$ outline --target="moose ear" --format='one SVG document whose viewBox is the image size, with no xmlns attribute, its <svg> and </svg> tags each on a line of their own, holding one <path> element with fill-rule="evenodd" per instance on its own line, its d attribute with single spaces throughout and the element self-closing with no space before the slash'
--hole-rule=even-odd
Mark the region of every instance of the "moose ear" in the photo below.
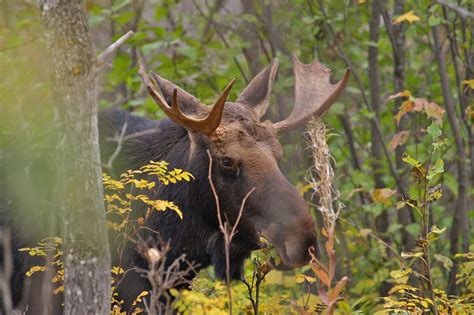
<svg viewBox="0 0 474 315">
<path fill-rule="evenodd" d="M 259 119 L 264 115 L 267 109 L 269 104 L 274 80 L 278 67 L 278 59 L 274 58 L 269 65 L 262 70 L 249 84 L 241 94 L 238 98 L 236 102 L 242 103 L 252 109 Z"/>
<path fill-rule="evenodd" d="M 165 79 L 156 74 L 155 73 L 154 78 L 160 89 L 165 99 L 168 104 L 172 104 L 172 98 L 174 90 L 177 90 L 177 94 L 179 99 L 179 106 L 183 113 L 188 114 L 195 114 L 200 111 L 202 105 L 198 99 L 194 96 L 184 90 L 172 82 Z"/>
</svg>

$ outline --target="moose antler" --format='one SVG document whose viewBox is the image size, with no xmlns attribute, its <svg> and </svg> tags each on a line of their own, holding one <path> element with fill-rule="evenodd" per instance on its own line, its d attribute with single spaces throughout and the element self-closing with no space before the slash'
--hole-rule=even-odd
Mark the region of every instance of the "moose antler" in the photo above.
<svg viewBox="0 0 474 315">
<path fill-rule="evenodd" d="M 214 104 L 207 117 L 201 119 L 188 116 L 181 112 L 178 102 L 178 93 L 177 88 L 173 90 L 171 107 L 168 105 L 166 101 L 158 92 L 156 88 L 156 83 L 158 80 L 157 74 L 152 74 L 154 82 L 151 81 L 142 64 L 140 64 L 139 70 L 139 74 L 149 93 L 154 100 L 173 122 L 184 127 L 189 130 L 210 136 L 218 127 L 221 121 L 225 103 L 228 95 L 236 79 L 231 80 L 230 82 L 222 92 Z"/>
<path fill-rule="evenodd" d="M 332 104 L 344 89 L 348 81 L 350 74 L 350 68 L 347 69 L 343 77 L 337 84 L 333 85 L 330 82 L 330 70 L 323 65 L 315 58 L 311 64 L 304 64 L 299 61 L 294 53 L 292 58 L 295 80 L 295 104 L 292 113 L 284 120 L 274 124 L 277 134 L 289 131 L 308 121 L 313 116 L 321 116 Z"/>
</svg>

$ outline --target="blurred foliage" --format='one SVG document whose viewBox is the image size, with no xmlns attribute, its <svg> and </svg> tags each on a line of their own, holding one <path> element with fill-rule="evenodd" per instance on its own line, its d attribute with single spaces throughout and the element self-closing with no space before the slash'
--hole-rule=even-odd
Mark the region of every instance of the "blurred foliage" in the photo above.
<svg viewBox="0 0 474 315">
<path fill-rule="evenodd" d="M 251 77 L 274 57 L 281 59 L 271 107 L 265 118 L 276 122 L 290 113 L 292 101 L 291 51 L 307 62 L 316 57 L 333 70 L 333 78 L 339 79 L 347 65 L 344 57 L 351 62 L 353 75 L 345 94 L 338 99 L 324 119 L 336 135 L 328 139 L 336 173 L 336 187 L 341 192 L 340 201 L 345 204 L 336 229 L 337 275 L 350 277 L 336 311 L 340 313 L 373 313 L 384 309 L 414 312 L 433 307 L 429 291 L 436 293 L 435 299 L 441 313 L 467 313 L 472 312 L 473 288 L 473 247 L 466 253 L 452 253 L 450 236 L 458 191 L 455 140 L 447 118 L 433 46 L 432 26 L 441 26 L 451 88 L 456 104 L 455 112 L 467 150 L 474 150 L 469 142 L 474 116 L 472 69 L 467 69 L 467 58 L 473 54 L 472 19 L 463 20 L 455 13 L 430 0 L 406 1 L 403 14 L 393 14 L 394 1 L 383 1 L 389 16 L 388 25 L 400 25 L 405 33 L 405 91 L 395 91 L 393 78 L 394 64 L 390 37 L 382 18 L 379 43 L 369 41 L 371 1 L 358 0 L 338 1 L 215 1 L 127 0 L 86 1 L 93 39 L 98 52 L 132 28 L 134 37 L 119 50 L 103 71 L 100 104 L 102 108 L 116 106 L 157 120 L 165 117 L 144 90 L 137 74 L 137 59 L 142 54 L 148 67 L 210 104 L 231 78 L 238 78 L 229 100 L 235 100 Z M 39 176 L 48 170 L 49 131 L 48 122 L 52 115 L 47 106 L 49 91 L 44 75 L 47 71 L 39 16 L 34 1 L 2 2 L 4 6 L 0 36 L 0 157 L 11 161 L 7 174 L 14 191 L 29 191 L 19 198 L 26 209 L 45 199 L 46 191 L 40 191 L 22 179 L 25 172 L 22 159 L 35 157 L 42 161 Z M 262 282 L 260 290 L 260 311 L 268 313 L 306 313 L 322 311 L 315 278 L 308 266 L 291 272 L 270 271 Z M 384 187 L 375 187 L 370 122 L 376 115 L 365 102 L 369 87 L 367 50 L 374 45 L 379 48 L 378 61 L 381 77 L 382 105 L 378 117 L 385 144 L 394 163 L 396 147 L 404 147 L 406 166 L 396 168 L 396 174 L 404 179 L 406 196 L 401 195 L 386 159 L 382 161 L 381 177 Z M 194 281 L 191 292 L 181 292 L 176 307 L 185 313 L 220 314 L 227 309 L 225 285 L 215 280 L 212 270 L 203 270 Z M 304 188 L 310 162 L 305 150 L 307 145 L 302 130 L 281 138 L 285 153 L 281 166 L 292 182 Z M 426 269 L 420 261 L 427 253 L 406 250 L 414 244 L 404 244 L 403 232 L 418 241 L 430 241 L 416 250 L 428 250 L 433 289 L 426 289 Z M 245 284 L 236 283 L 232 287 L 235 313 L 252 313 Z M 245 270 L 247 280 L 273 253 L 269 250 L 254 253 Z M 448 280 L 454 262 L 458 262 L 459 296 L 446 296 Z M 383 212 L 388 212 L 389 224 L 386 231 L 378 231 L 374 220 Z M 405 206 L 415 221 L 405 225 L 397 220 L 398 212 Z M 474 8 L 470 0 L 459 0 L 456 5 L 473 12 Z M 454 41 L 458 50 L 455 59 L 451 57 L 448 41 Z M 474 190 L 471 175 L 467 199 L 472 201 Z M 468 97 L 466 107 L 458 106 L 462 92 Z M 323 218 L 314 210 L 321 236 Z M 390 287 L 384 299 L 379 288 L 388 283 Z M 468 202 L 469 222 L 473 224 L 472 202 Z M 360 165 L 356 166 L 350 144 L 354 146 Z M 346 123 L 350 126 L 352 139 L 348 136 Z"/>
</svg>

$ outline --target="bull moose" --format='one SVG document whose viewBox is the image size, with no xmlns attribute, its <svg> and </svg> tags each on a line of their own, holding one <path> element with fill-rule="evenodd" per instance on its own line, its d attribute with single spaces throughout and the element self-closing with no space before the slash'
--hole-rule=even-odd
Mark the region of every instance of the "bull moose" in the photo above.
<svg viewBox="0 0 474 315">
<path fill-rule="evenodd" d="M 119 171 L 131 168 L 138 168 L 152 160 L 165 160 L 175 167 L 187 170 L 196 177 L 193 182 L 166 186 L 157 184 L 152 197 L 172 201 L 182 210 L 184 217 L 183 221 L 173 212 L 154 212 L 144 224 L 152 230 L 159 231 L 162 238 L 169 241 L 170 249 L 167 258 L 170 262 L 185 252 L 187 260 L 202 268 L 212 265 L 218 278 L 226 278 L 226 268 L 223 235 L 219 229 L 216 202 L 208 180 L 209 162 L 212 161 L 212 178 L 220 203 L 220 209 L 231 224 L 236 220 L 244 197 L 254 188 L 246 203 L 230 248 L 230 275 L 234 280 L 242 277 L 244 259 L 249 257 L 251 252 L 260 247 L 259 237 L 263 236 L 275 246 L 284 264 L 289 267 L 303 266 L 309 261 L 308 249 L 316 243 L 315 224 L 306 203 L 296 188 L 285 177 L 277 165 L 282 156 L 282 148 L 277 137 L 302 125 L 314 116 L 321 116 L 331 105 L 346 86 L 350 71 L 346 70 L 342 79 L 334 85 L 330 83 L 330 71 L 316 60 L 309 64 L 303 64 L 293 55 L 293 65 L 295 80 L 295 106 L 289 117 L 280 122 L 260 121 L 269 106 L 272 88 L 278 66 L 276 58 L 254 78 L 233 103 L 226 100 L 234 82 L 229 83 L 212 106 L 205 106 L 195 97 L 171 82 L 155 74 L 150 78 L 142 67 L 139 74 L 149 94 L 170 119 L 155 121 L 133 115 L 121 110 L 111 109 L 99 112 L 99 125 L 102 159 L 106 162 L 118 144 L 109 140 L 124 130 L 126 135 L 135 135 L 122 143 L 120 152 L 114 162 Z M 149 282 L 131 269 L 121 281 L 118 290 L 126 309 L 140 292 L 151 289 Z M 147 262 L 130 246 L 125 255 L 124 268 L 140 267 L 146 269 Z M 22 265 L 20 261 L 15 261 L 15 265 Z"/>
</svg>

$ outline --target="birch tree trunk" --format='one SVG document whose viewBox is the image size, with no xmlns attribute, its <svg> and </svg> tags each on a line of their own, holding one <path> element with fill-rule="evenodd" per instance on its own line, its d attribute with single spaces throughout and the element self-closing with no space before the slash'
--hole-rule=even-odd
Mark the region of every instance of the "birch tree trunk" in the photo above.
<svg viewBox="0 0 474 315">
<path fill-rule="evenodd" d="M 52 81 L 52 98 L 54 110 L 54 123 L 57 134 L 56 151 L 56 202 L 61 216 L 63 245 L 63 255 L 65 276 L 64 283 L 64 314 L 108 314 L 110 310 L 110 257 L 104 210 L 97 123 L 97 96 L 98 92 L 94 54 L 88 31 L 88 23 L 83 0 L 40 0 L 39 3 L 46 32 L 46 44 L 50 54 Z"/>
</svg>

